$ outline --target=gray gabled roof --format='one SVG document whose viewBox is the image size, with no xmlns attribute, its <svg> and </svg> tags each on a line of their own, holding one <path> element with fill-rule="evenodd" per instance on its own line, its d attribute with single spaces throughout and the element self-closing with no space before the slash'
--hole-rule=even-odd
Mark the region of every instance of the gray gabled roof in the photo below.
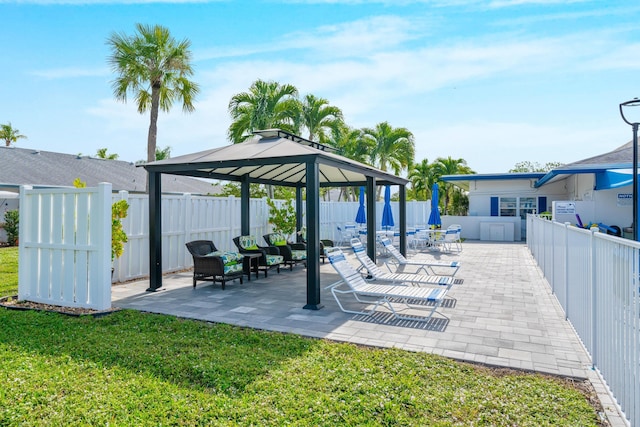
<svg viewBox="0 0 640 427">
<path fill-rule="evenodd" d="M 257 131 L 255 136 L 245 142 L 221 147 L 143 165 L 147 170 L 166 174 L 176 174 L 237 181 L 244 176 L 249 176 L 252 182 L 290 186 L 302 186 L 306 184 L 306 162 L 318 162 L 320 175 L 319 181 L 321 186 L 365 185 L 367 175 L 373 177 L 377 184 L 394 184 L 405 185 L 408 180 L 352 160 L 336 154 L 332 148 L 321 145 L 277 129 L 262 131 Z"/>
<path fill-rule="evenodd" d="M 534 185 L 537 188 L 546 184 L 563 178 L 567 175 L 595 173 L 604 172 L 608 170 L 633 169 L 633 146 L 632 142 L 629 142 L 609 152 L 571 163 L 561 166 L 550 171 Z"/>
<path fill-rule="evenodd" d="M 146 188 L 147 173 L 143 168 L 137 167 L 132 163 L 124 161 L 99 159 L 86 156 L 82 156 L 38 150 L 1 146 L 0 151 L 0 188 L 15 191 L 22 185 L 30 185 L 35 187 L 72 186 L 75 179 L 79 178 L 92 188 L 101 182 L 110 182 L 114 191 L 126 190 L 130 192 L 144 192 Z M 162 176 L 163 192 L 203 194 L 215 193 L 215 189 L 211 183 L 192 178 L 176 176 Z"/>
</svg>

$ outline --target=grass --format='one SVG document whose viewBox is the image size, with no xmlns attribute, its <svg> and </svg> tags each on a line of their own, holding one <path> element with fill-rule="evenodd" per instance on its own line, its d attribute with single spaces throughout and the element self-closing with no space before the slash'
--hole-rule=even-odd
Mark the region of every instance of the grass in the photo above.
<svg viewBox="0 0 640 427">
<path fill-rule="evenodd" d="M 12 295 L 16 295 L 18 290 L 18 247 L 0 247 L 0 297 Z"/>
<path fill-rule="evenodd" d="M 296 336 L 125 310 L 100 318 L 67 316 L 55 313 L 0 309 L 0 426 L 76 425 L 145 426 L 175 425 L 264 426 L 332 426 L 336 425 L 399 426 L 467 426 L 471 425 L 514 426 L 598 426 L 597 413 L 582 392 L 569 381 L 532 374 L 490 370 L 423 353 L 413 353 L 395 349 L 375 349 Z M 0 266 L 11 252 L 0 248 Z"/>
</svg>

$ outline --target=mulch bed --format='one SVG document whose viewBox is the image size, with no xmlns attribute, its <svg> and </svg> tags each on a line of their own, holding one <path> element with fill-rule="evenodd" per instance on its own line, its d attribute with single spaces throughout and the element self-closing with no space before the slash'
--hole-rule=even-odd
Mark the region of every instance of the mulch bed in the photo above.
<svg viewBox="0 0 640 427">
<path fill-rule="evenodd" d="M 115 307 L 105 310 L 99 310 L 77 307 L 70 307 L 48 304 L 29 301 L 22 301 L 18 300 L 17 296 L 8 296 L 0 299 L 0 306 L 1 306 L 7 309 L 20 310 L 36 310 L 50 312 L 54 312 L 76 317 L 83 316 L 87 316 L 100 317 L 120 310 L 120 308 Z"/>
</svg>

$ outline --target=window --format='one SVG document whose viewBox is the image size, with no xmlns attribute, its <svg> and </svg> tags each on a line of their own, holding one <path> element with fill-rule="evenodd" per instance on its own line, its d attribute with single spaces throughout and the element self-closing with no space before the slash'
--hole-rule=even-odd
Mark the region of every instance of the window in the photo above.
<svg viewBox="0 0 640 427">
<path fill-rule="evenodd" d="M 536 198 L 532 197 L 520 197 L 520 202 L 519 213 L 522 220 L 526 219 L 527 214 L 531 214 L 536 213 Z"/>
<path fill-rule="evenodd" d="M 535 197 L 492 197 L 492 216 L 513 217 L 519 216 L 522 219 L 526 219 L 526 215 L 528 214 L 537 212 L 537 201 Z"/>
<path fill-rule="evenodd" d="M 499 216 L 516 216 L 517 198 L 513 197 L 501 197 L 499 204 L 500 208 L 500 212 Z"/>
</svg>

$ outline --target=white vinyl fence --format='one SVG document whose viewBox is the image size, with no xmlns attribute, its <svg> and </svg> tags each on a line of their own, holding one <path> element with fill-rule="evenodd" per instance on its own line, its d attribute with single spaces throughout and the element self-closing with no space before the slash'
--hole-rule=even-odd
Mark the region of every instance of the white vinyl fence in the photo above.
<svg viewBox="0 0 640 427">
<path fill-rule="evenodd" d="M 177 271 L 192 267 L 192 259 L 185 247 L 185 243 L 193 240 L 204 239 L 213 241 L 219 250 L 236 250 L 232 241 L 233 237 L 240 235 L 240 198 L 232 197 L 217 197 L 185 195 L 162 195 L 162 258 L 163 272 Z M 123 256 L 115 261 L 113 281 L 118 282 L 148 276 L 149 272 L 148 262 L 149 256 L 148 227 L 149 227 L 148 196 L 144 194 L 130 194 L 124 191 L 114 195 L 113 200 L 126 199 L 130 206 L 127 218 L 123 219 L 123 226 L 129 240 L 125 246 Z M 360 202 L 320 202 L 320 238 L 336 240 L 338 236 L 337 226 L 354 221 Z M 250 199 L 250 231 L 262 243 L 262 236 L 272 230 L 268 223 L 269 209 L 265 199 Z M 430 202 L 407 202 L 407 226 L 426 224 L 430 211 Z M 391 202 L 396 226 L 399 219 L 399 202 Z M 382 217 L 383 202 L 377 202 L 376 207 L 376 218 L 379 223 Z M 276 201 L 277 206 L 281 206 L 285 201 Z"/>
<path fill-rule="evenodd" d="M 20 214 L 18 299 L 72 307 L 79 307 L 103 310 L 111 307 L 111 241 L 111 184 L 100 184 L 98 188 L 79 189 L 75 188 L 35 189 L 22 186 L 20 194 Z"/>
<path fill-rule="evenodd" d="M 545 220 L 530 214 L 527 219 L 527 245 L 544 273 L 565 313 L 591 357 L 593 366 L 601 375 L 632 426 L 640 426 L 640 252 L 640 243 L 569 225 Z"/>
</svg>

